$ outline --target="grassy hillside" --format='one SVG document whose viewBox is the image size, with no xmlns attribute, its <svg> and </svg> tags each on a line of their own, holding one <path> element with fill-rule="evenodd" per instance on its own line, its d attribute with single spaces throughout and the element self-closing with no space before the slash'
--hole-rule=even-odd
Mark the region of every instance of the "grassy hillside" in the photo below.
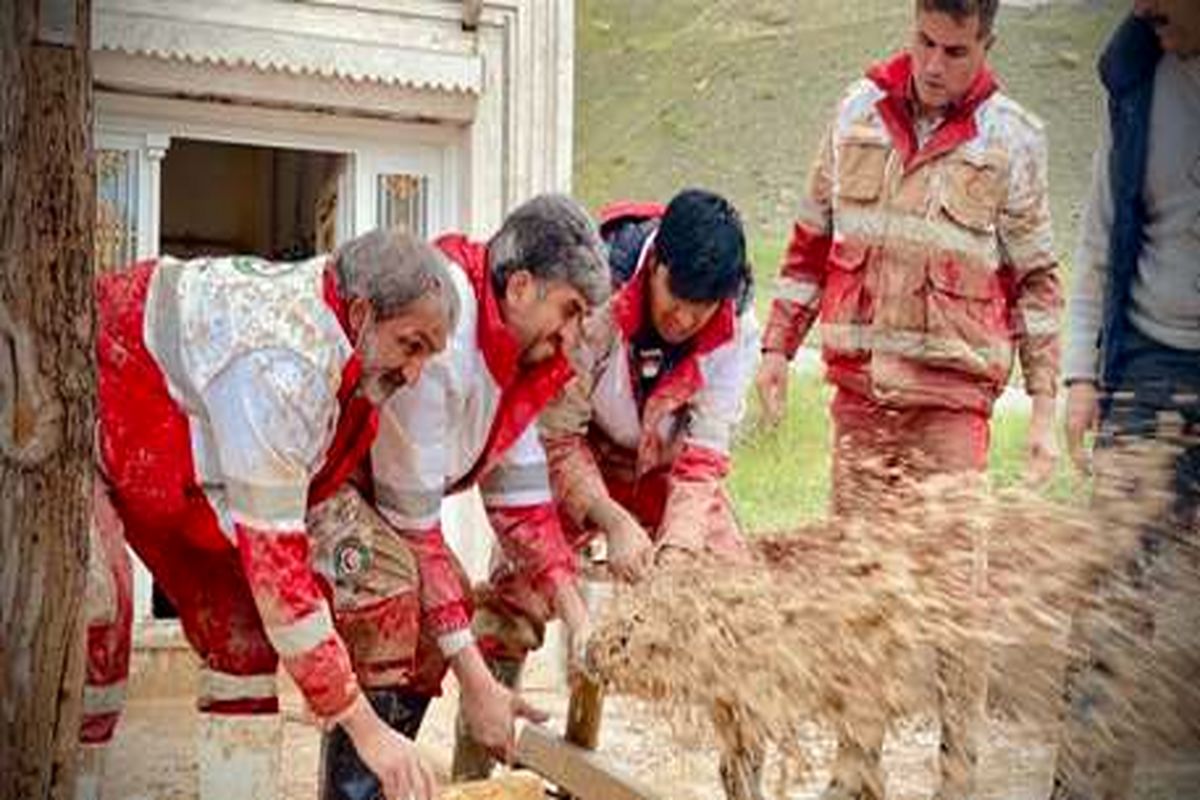
<svg viewBox="0 0 1200 800">
<path fill-rule="evenodd" d="M 818 139 L 843 88 L 870 64 L 908 41 L 912 5 L 902 0 L 655 0 L 580 0 L 578 7 L 578 45 L 575 191 L 593 207 L 615 197 L 666 197 L 683 185 L 705 185 L 733 198 L 754 230 L 758 269 L 772 272 Z M 1003 8 L 993 60 L 1008 93 L 1044 119 L 1050 140 L 1052 193 L 1060 250 L 1066 256 L 1073 248 L 1080 201 L 1086 189 L 1090 159 L 1103 109 L 1093 64 L 1104 39 L 1128 7 L 1128 0 L 1093 0 L 1033 10 Z"/>
</svg>

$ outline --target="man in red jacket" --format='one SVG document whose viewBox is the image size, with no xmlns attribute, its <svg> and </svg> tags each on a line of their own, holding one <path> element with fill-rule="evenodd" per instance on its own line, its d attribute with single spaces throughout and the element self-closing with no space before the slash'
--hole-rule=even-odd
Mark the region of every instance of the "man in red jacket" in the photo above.
<svg viewBox="0 0 1200 800">
<path fill-rule="evenodd" d="M 394 733 L 365 702 L 349 652 L 327 598 L 329 580 L 312 561 L 306 509 L 330 496 L 362 458 L 374 438 L 379 404 L 398 387 L 416 382 L 427 359 L 445 347 L 459 310 L 445 263 L 432 249 L 405 234 L 374 232 L 347 243 L 334 256 L 276 265 L 249 256 L 182 261 L 164 257 L 100 278 L 97 285 L 98 469 L 103 484 L 96 497 L 98 613 L 89 614 L 89 666 L 82 737 L 85 744 L 102 745 L 113 733 L 129 663 L 128 571 L 120 543 L 122 532 L 180 614 L 183 631 L 200 657 L 200 789 L 203 800 L 275 797 L 281 731 L 274 677 L 280 660 L 299 687 L 321 723 L 344 730 L 391 800 L 433 797 L 433 777 L 410 741 Z M 416 613 L 414 596 L 389 599 L 395 617 Z"/>
<path fill-rule="evenodd" d="M 833 511 L 857 515 L 882 506 L 877 493 L 891 488 L 875 478 L 882 466 L 912 478 L 938 473 L 981 473 L 986 469 L 991 407 L 1008 382 L 1016 355 L 1033 405 L 1028 448 L 1030 477 L 1047 477 L 1054 463 L 1053 417 L 1059 358 L 1058 332 L 1061 298 L 1048 204 L 1045 139 L 1040 122 L 1001 92 L 987 62 L 998 0 L 917 0 L 912 44 L 909 50 L 873 67 L 843 97 L 821 147 L 781 271 L 763 343 L 764 357 L 757 381 L 767 414 L 778 416 L 785 406 L 789 361 L 814 323 L 819 327 L 828 382 L 834 385 Z M 941 799 L 972 795 L 977 730 L 982 719 L 984 673 L 974 648 L 960 648 L 969 664 L 956 666 L 948 650 L 941 656 L 944 677 Z M 884 728 L 865 723 L 842 733 L 829 798 L 879 798 L 884 790 L 878 761 Z"/>
<path fill-rule="evenodd" d="M 498 548 L 493 563 L 525 580 L 546 614 L 558 614 L 579 639 L 586 633 L 587 614 L 576 587 L 574 557 L 566 543 L 550 493 L 546 461 L 534 423 L 541 409 L 559 393 L 573 372 L 565 355 L 577 347 L 583 314 L 608 295 L 610 277 L 596 229 L 586 212 L 565 195 L 540 195 L 515 208 L 486 244 L 454 233 L 437 239 L 436 246 L 450 261 L 451 284 L 463 314 L 445 352 L 431 361 L 419 383 L 396 392 L 384 407 L 370 461 L 373 479 L 363 492 L 347 489 L 335 498 L 358 518 L 373 519 L 380 538 L 392 533 L 416 559 L 420 586 L 420 630 L 392 637 L 393 655 L 377 660 L 379 671 L 368 695 L 396 730 L 415 736 L 431 698 L 438 694 L 447 668 L 455 672 L 468 726 L 485 748 L 504 757 L 512 744 L 514 716 L 541 717 L 490 673 L 471 633 L 472 604 L 463 571 L 442 536 L 441 511 L 444 496 L 478 487 Z M 325 800 L 371 800 L 377 788 L 343 732 L 332 731 L 326 740 L 324 776 Z"/>
<path fill-rule="evenodd" d="M 734 430 L 740 420 L 758 359 L 759 341 L 740 214 L 725 198 L 699 188 L 679 192 L 668 204 L 615 203 L 601 211 L 602 230 L 609 245 L 609 264 L 621 285 L 610 301 L 588 317 L 575 361 L 577 376 L 541 415 L 539 423 L 553 495 L 572 549 L 579 553 L 595 538 L 606 542 L 609 569 L 619 578 L 636 583 L 656 561 L 700 556 L 742 563 L 750 558 L 725 485 Z M 542 645 L 547 611 L 522 576 L 501 568 L 480 596 L 474 627 L 493 670 L 515 682 L 530 651 Z M 728 797 L 737 800 L 759 797 L 761 754 L 757 748 L 729 748 L 721 755 L 721 773 Z M 492 764 L 460 727 L 453 766 L 455 779 L 487 777 Z"/>
</svg>

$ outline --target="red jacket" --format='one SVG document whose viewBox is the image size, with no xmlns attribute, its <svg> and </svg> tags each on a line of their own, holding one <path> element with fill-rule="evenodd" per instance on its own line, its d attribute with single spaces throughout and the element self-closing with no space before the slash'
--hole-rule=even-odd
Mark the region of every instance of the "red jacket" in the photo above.
<svg viewBox="0 0 1200 800">
<path fill-rule="evenodd" d="M 595 502 L 608 496 L 632 512 L 659 542 L 691 551 L 708 550 L 727 555 L 741 551 L 741 539 L 722 483 L 729 468 L 733 433 L 744 412 L 744 398 L 758 360 L 759 338 L 752 308 L 739 316 L 732 300 L 724 301 L 707 325 L 697 334 L 687 355 L 660 379 L 640 410 L 635 395 L 630 342 L 644 325 L 649 272 L 645 262 L 654 237 L 652 233 L 641 248 L 636 271 L 609 303 L 592 314 L 585 324 L 577 377 L 541 417 L 542 436 L 549 456 L 555 496 L 576 542 L 588 535 L 586 517 Z"/>
<path fill-rule="evenodd" d="M 574 575 L 574 558 L 565 541 L 551 498 L 544 454 L 532 424 L 543 407 L 569 380 L 572 368 L 561 355 L 528 369 L 521 367 L 519 345 L 504 323 L 492 288 L 486 248 L 454 234 L 435 243 L 458 268 L 451 270 L 463 309 L 459 323 L 446 351 L 430 361 L 417 384 L 396 393 L 385 406 L 372 460 L 376 504 L 385 517 L 406 535 L 419 556 L 424 625 L 436 635 L 444 653 L 456 651 L 469 637 L 471 610 L 463 577 L 441 534 L 440 509 L 443 496 L 478 484 L 504 558 L 512 569 L 525 573 L 548 600 L 559 584 Z"/>
<path fill-rule="evenodd" d="M 817 320 L 830 381 L 887 405 L 938 406 L 987 412 L 1007 382 L 1017 352 L 1029 394 L 1054 395 L 1059 367 L 1058 331 L 1061 297 L 1048 203 L 1045 139 L 1039 122 L 998 91 L 993 75 L 985 67 L 967 94 L 934 129 L 922 136 L 912 113 L 910 56 L 902 55 L 875 67 L 845 95 L 821 151 L 785 258 L 763 345 L 791 356 Z"/>
<path fill-rule="evenodd" d="M 347 709 L 359 690 L 347 652 L 335 629 L 322 580 L 312 571 L 305 517 L 307 506 L 332 490 L 364 455 L 375 431 L 377 411 L 354 395 L 361 366 L 346 333 L 345 308 L 321 259 L 279 267 L 239 257 L 186 262 L 162 259 L 102 277 L 97 283 L 98 445 L 100 465 L 131 541 L 143 541 L 162 554 L 158 567 L 177 571 L 179 580 L 204 581 L 166 537 L 186 538 L 190 547 L 217 549 L 235 546 L 267 637 L 316 714 L 329 718 Z M 221 612 L 222 598 L 213 598 L 213 608 L 179 610 L 195 619 Z M 190 442 L 178 442 L 181 430 Z"/>
</svg>

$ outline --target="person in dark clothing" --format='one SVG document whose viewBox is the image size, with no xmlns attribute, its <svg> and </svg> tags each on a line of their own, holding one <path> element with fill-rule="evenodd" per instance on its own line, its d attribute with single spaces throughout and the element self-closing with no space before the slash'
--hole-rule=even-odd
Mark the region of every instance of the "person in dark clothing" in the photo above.
<svg viewBox="0 0 1200 800">
<path fill-rule="evenodd" d="M 1167 572 L 1197 544 L 1197 513 L 1200 508 L 1200 5 L 1190 0 L 1138 0 L 1130 17 L 1118 28 L 1100 61 L 1100 75 L 1109 97 L 1110 125 L 1098 150 L 1069 309 L 1070 321 L 1064 373 L 1068 386 L 1066 437 L 1072 459 L 1083 469 L 1095 468 L 1098 535 L 1120 535 L 1133 514 L 1135 550 L 1102 581 L 1096 603 L 1075 621 L 1074 640 L 1078 648 L 1067 675 L 1068 711 L 1060 739 L 1052 797 L 1056 800 L 1119 800 L 1130 795 L 1138 734 L 1131 659 L 1150 645 L 1157 617 L 1151 598 Z M 1140 453 L 1149 439 L 1158 442 L 1164 469 L 1156 475 Z M 1094 458 L 1084 450 L 1085 433 L 1098 429 Z"/>
</svg>

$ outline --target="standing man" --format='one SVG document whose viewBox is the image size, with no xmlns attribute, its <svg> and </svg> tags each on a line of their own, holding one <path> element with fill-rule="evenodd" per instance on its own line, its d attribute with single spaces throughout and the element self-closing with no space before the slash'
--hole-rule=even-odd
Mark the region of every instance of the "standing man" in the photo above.
<svg viewBox="0 0 1200 800">
<path fill-rule="evenodd" d="M 1100 61 L 1100 76 L 1109 96 L 1109 123 L 1096 157 L 1070 304 L 1070 332 L 1064 370 L 1068 386 L 1066 436 L 1072 458 L 1085 469 L 1084 434 L 1099 424 L 1097 511 L 1101 518 L 1127 519 L 1131 510 L 1148 518 L 1139 521 L 1138 551 L 1110 575 L 1095 613 L 1078 619 L 1076 633 L 1087 660 L 1070 671 L 1067 689 L 1069 708 L 1061 739 L 1055 778 L 1055 800 L 1119 800 L 1130 796 L 1136 738 L 1120 711 L 1134 685 L 1121 653 L 1121 641 L 1149 644 L 1155 622 L 1150 597 L 1167 558 L 1181 558 L 1180 545 L 1195 548 L 1200 497 L 1200 5 L 1192 0 L 1138 0 L 1132 15 L 1117 31 Z M 1122 452 L 1150 438 L 1175 449 L 1164 486 L 1151 484 L 1144 466 L 1123 457 Z M 1165 490 L 1169 501 L 1149 503 L 1147 498 Z M 1128 629 L 1103 633 L 1106 620 Z"/>
<path fill-rule="evenodd" d="M 1054 464 L 1054 397 L 1058 376 L 1060 291 L 1047 196 L 1046 145 L 1040 122 L 1001 92 L 987 63 L 998 0 L 917 0 L 912 44 L 909 50 L 871 68 L 843 97 L 820 151 L 782 269 L 765 336 L 758 384 L 766 413 L 777 418 L 784 411 L 790 358 L 818 319 L 828 379 L 834 386 L 833 511 L 839 514 L 868 514 L 888 485 L 866 477 L 881 464 L 914 478 L 934 473 L 983 473 L 987 464 L 991 407 L 1008 382 L 1016 354 L 1033 404 L 1028 450 L 1031 478 L 1048 476 Z M 977 732 L 983 720 L 984 670 L 979 648 L 958 647 L 940 654 L 942 729 L 940 798 L 967 798 L 973 792 Z M 839 750 L 826 798 L 883 798 L 883 779 L 879 763 L 884 727 L 868 724 L 839 731 Z"/>
<path fill-rule="evenodd" d="M 110 558 L 110 569 L 96 568 L 96 614 L 89 614 L 89 666 L 84 696 L 83 743 L 101 745 L 111 736 L 129 661 L 128 567 L 123 562 L 122 533 L 178 610 L 185 635 L 200 657 L 200 787 L 201 800 L 268 799 L 276 797 L 281 732 L 274 676 L 280 659 L 323 724 L 343 730 L 382 785 L 386 800 L 432 799 L 435 782 L 410 741 L 392 732 L 364 699 L 346 643 L 326 599 L 326 578 L 312 562 L 306 509 L 328 497 L 361 459 L 374 438 L 379 404 L 398 386 L 416 382 L 426 360 L 445 346 L 459 310 L 447 267 L 436 251 L 404 234 L 377 231 L 348 242 L 334 256 L 276 265 L 251 257 L 151 261 L 99 278 L 97 289 L 98 490 L 95 523 L 96 559 Z M 85 765 L 81 792 L 95 791 L 100 783 Z"/>
<path fill-rule="evenodd" d="M 395 729 L 414 737 L 448 667 L 457 675 L 467 726 L 487 750 L 507 758 L 512 744 L 514 715 L 540 717 L 490 673 L 471 632 L 472 606 L 464 573 L 443 539 L 440 516 L 443 497 L 478 485 L 499 546 L 496 558 L 530 585 L 547 614 L 558 614 L 578 639 L 586 634 L 587 612 L 576 586 L 574 557 L 564 538 L 550 492 L 545 456 L 534 423 L 541 409 L 560 392 L 573 373 L 565 355 L 577 346 L 584 312 L 608 297 L 610 276 L 596 228 L 585 211 L 564 195 L 541 195 L 516 208 L 486 245 L 456 234 L 442 237 L 435 244 L 451 261 L 452 286 L 462 308 L 462 320 L 443 355 L 431 361 L 420 383 L 397 392 L 386 405 L 370 461 L 374 477 L 372 491 L 341 498 L 397 532 L 416 557 L 420 575 L 420 640 L 412 643 L 416 653 L 414 670 L 371 692 L 372 701 Z M 343 732 L 333 731 L 325 742 L 324 800 L 369 800 L 375 797 L 374 779 Z"/>
<path fill-rule="evenodd" d="M 740 215 L 727 200 L 710 192 L 692 189 L 677 194 L 668 206 L 620 203 L 600 212 L 613 272 L 625 280 L 611 301 L 588 318 L 577 360 L 578 375 L 542 415 L 539 425 L 549 459 L 551 488 L 572 549 L 577 552 L 598 535 L 606 538 L 609 567 L 617 578 L 638 582 L 657 559 L 706 555 L 735 562 L 749 557 L 724 481 L 729 469 L 732 439 L 758 359 L 759 338 L 750 293 L 751 282 Z M 528 653 L 542 645 L 548 610 L 522 576 L 501 567 L 481 595 L 474 627 L 492 670 L 515 685 Z M 761 759 L 736 742 L 727 747 L 720 769 L 729 798 L 758 798 Z M 459 725 L 454 762 L 455 779 L 487 777 L 492 763 Z"/>
</svg>

